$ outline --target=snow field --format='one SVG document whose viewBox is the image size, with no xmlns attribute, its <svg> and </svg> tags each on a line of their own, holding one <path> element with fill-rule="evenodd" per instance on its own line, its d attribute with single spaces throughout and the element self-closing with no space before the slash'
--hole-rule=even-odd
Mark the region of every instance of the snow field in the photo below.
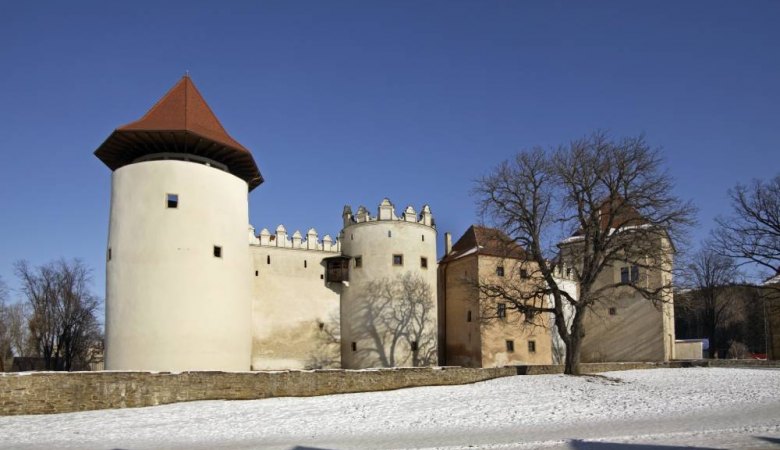
<svg viewBox="0 0 780 450">
<path fill-rule="evenodd" d="M 658 418 L 666 419 L 726 409 L 737 411 L 780 405 L 780 370 L 704 368 L 660 369 L 614 372 L 593 376 L 574 377 L 559 375 L 520 376 L 504 378 L 468 385 L 412 388 L 393 391 L 300 398 L 276 398 L 246 401 L 203 401 L 133 409 L 94 411 L 53 415 L 0 417 L 0 448 L 170 447 L 205 446 L 236 446 L 324 440 L 328 442 L 351 441 L 383 436 L 469 433 L 473 430 L 509 430 L 550 426 L 561 427 Z"/>
</svg>

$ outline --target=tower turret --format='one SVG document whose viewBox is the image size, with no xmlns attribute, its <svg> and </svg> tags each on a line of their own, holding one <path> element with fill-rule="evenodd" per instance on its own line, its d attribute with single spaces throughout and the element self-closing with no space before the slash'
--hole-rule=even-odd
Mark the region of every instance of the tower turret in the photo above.
<svg viewBox="0 0 780 450">
<path fill-rule="evenodd" d="M 106 277 L 106 368 L 114 370 L 249 370 L 251 350 L 250 261 L 247 242 L 248 210 L 247 193 L 264 181 L 250 152 L 228 135 L 189 77 L 185 76 L 139 120 L 116 129 L 94 153 L 113 171 Z"/>
</svg>

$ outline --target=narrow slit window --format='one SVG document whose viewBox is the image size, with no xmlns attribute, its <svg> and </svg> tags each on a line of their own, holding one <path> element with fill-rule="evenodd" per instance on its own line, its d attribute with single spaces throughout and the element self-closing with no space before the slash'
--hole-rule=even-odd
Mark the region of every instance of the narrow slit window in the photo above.
<svg viewBox="0 0 780 450">
<path fill-rule="evenodd" d="M 501 319 L 506 318 L 506 304 L 504 303 L 500 303 L 498 304 L 497 305 L 497 317 Z"/>
<path fill-rule="evenodd" d="M 351 348 L 353 352 L 356 352 L 357 350 L 357 344 L 356 342 L 352 342 L 351 344 Z"/>
<path fill-rule="evenodd" d="M 471 322 L 472 320 L 472 311 L 468 310 L 470 311 L 467 311 L 467 322 Z"/>
<path fill-rule="evenodd" d="M 512 340 L 506 340 L 506 351 L 510 353 L 514 352 L 514 341 Z"/>
<path fill-rule="evenodd" d="M 167 208 L 169 208 L 174 209 L 178 207 L 178 194 L 170 194 L 170 193 L 166 195 L 167 201 Z"/>
<path fill-rule="evenodd" d="M 320 277 L 321 280 L 324 279 L 324 274 L 321 274 Z"/>
<path fill-rule="evenodd" d="M 271 263 L 271 259 L 270 255 L 267 255 L 267 264 L 270 265 Z"/>
<path fill-rule="evenodd" d="M 421 268 L 426 269 L 428 268 L 428 261 L 426 257 L 421 257 L 421 262 L 420 260 L 421 266 Z"/>
<path fill-rule="evenodd" d="M 213 246 L 213 255 L 214 257 L 221 258 L 222 256 L 222 247 L 220 246 L 215 246 L 217 245 Z"/>
<path fill-rule="evenodd" d="M 256 269 L 255 274 L 256 277 L 259 276 L 259 270 L 258 272 Z"/>
<path fill-rule="evenodd" d="M 423 243 L 425 240 L 425 236 L 423 235 L 421 235 L 422 241 Z"/>
<path fill-rule="evenodd" d="M 108 248 L 107 255 L 107 260 L 110 261 L 112 257 L 112 249 L 110 248 Z"/>
<path fill-rule="evenodd" d="M 307 260 L 304 260 L 304 268 L 307 268 Z"/>
</svg>

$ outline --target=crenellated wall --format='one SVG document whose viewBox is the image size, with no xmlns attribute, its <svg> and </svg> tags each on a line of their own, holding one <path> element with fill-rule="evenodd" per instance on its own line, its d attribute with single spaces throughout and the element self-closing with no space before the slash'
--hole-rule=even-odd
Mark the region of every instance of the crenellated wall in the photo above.
<svg viewBox="0 0 780 450">
<path fill-rule="evenodd" d="M 329 283 L 326 279 L 326 259 L 339 255 L 340 244 L 327 235 L 320 242 L 316 230 L 310 229 L 304 238 L 298 230 L 289 238 L 284 226 L 279 225 L 274 236 L 264 229 L 256 236 L 251 226 L 249 230 L 252 273 L 252 370 L 267 370 L 315 368 L 340 368 L 340 357 L 333 333 L 339 326 L 339 306 L 342 287 L 341 283 Z"/>
</svg>

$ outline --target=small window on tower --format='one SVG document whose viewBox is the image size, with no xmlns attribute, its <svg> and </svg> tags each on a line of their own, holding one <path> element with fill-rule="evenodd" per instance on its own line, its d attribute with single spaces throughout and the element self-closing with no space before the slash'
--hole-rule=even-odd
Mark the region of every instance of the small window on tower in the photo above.
<svg viewBox="0 0 780 450">
<path fill-rule="evenodd" d="M 362 258 L 361 256 L 357 256 L 356 258 L 355 256 L 355 267 L 357 268 L 361 268 L 362 266 Z"/>
<path fill-rule="evenodd" d="M 504 275 L 504 267 L 502 266 L 498 266 L 496 269 L 496 275 L 500 277 L 503 277 Z"/>
<path fill-rule="evenodd" d="M 271 263 L 271 259 L 270 255 L 267 255 L 267 264 L 270 265 Z"/>
<path fill-rule="evenodd" d="M 506 340 L 506 351 L 511 353 L 514 352 L 514 341 L 512 340 Z"/>
<path fill-rule="evenodd" d="M 352 342 L 351 344 L 351 348 L 353 352 L 357 351 L 357 346 L 356 342 Z"/>
<path fill-rule="evenodd" d="M 412 341 L 410 347 L 411 347 L 411 351 L 415 352 L 418 351 L 418 342 L 416 341 Z"/>
<path fill-rule="evenodd" d="M 220 246 L 214 246 L 213 249 L 213 255 L 214 257 L 221 258 L 222 256 L 222 247 Z"/>
<path fill-rule="evenodd" d="M 403 255 L 401 254 L 394 254 L 393 257 L 393 265 L 400 266 L 404 265 L 403 264 Z"/>
<path fill-rule="evenodd" d="M 468 310 L 470 311 L 467 311 L 467 322 L 471 322 L 472 320 L 472 311 Z"/>
<path fill-rule="evenodd" d="M 610 307 L 608 310 L 609 315 L 611 315 L 613 316 L 617 314 L 617 309 L 614 307 Z"/>
<path fill-rule="evenodd" d="M 107 260 L 110 261 L 112 256 L 112 252 L 111 248 L 108 248 L 107 256 Z"/>
<path fill-rule="evenodd" d="M 307 260 L 304 260 L 304 268 L 307 268 Z"/>
<path fill-rule="evenodd" d="M 536 352 L 536 348 L 535 341 L 531 340 L 532 341 L 528 341 L 528 352 L 530 353 L 534 353 Z"/>
<path fill-rule="evenodd" d="M 421 235 L 422 241 L 423 243 L 425 240 L 425 236 L 423 235 Z"/>
<path fill-rule="evenodd" d="M 529 275 L 527 269 L 521 269 L 520 272 L 520 276 L 525 279 L 529 278 Z"/>
<path fill-rule="evenodd" d="M 427 269 L 428 267 L 428 261 L 426 257 L 421 257 L 421 268 Z"/>
<path fill-rule="evenodd" d="M 388 238 L 391 238 L 392 237 L 392 233 L 389 229 L 388 231 Z"/>
<path fill-rule="evenodd" d="M 167 194 L 167 208 L 177 208 L 178 206 L 178 195 L 176 194 L 169 194 L 171 193 Z"/>
<path fill-rule="evenodd" d="M 504 303 L 498 303 L 496 312 L 498 318 L 502 319 L 506 318 L 506 304 Z"/>
<path fill-rule="evenodd" d="M 256 277 L 259 276 L 259 270 L 258 272 L 256 269 L 255 274 Z"/>
</svg>

